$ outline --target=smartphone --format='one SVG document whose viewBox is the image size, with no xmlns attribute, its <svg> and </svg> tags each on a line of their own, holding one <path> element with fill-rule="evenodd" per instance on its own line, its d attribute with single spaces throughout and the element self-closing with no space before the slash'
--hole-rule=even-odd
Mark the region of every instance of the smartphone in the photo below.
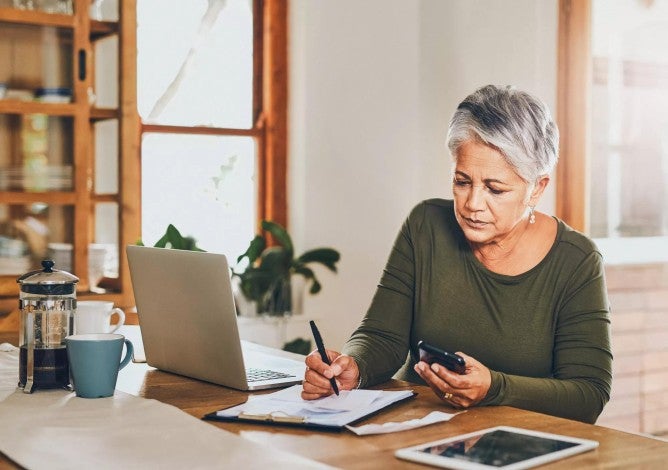
<svg viewBox="0 0 668 470">
<path fill-rule="evenodd" d="M 463 374 L 466 369 L 466 364 L 464 359 L 460 356 L 454 353 L 448 352 L 427 343 L 420 341 L 418 343 L 419 354 L 420 360 L 431 364 L 435 362 L 459 374 Z"/>
</svg>

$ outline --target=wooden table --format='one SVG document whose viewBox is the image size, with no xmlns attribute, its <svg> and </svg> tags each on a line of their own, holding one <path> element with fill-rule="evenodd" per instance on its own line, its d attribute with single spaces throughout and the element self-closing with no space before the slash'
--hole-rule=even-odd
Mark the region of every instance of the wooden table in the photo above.
<svg viewBox="0 0 668 470">
<path fill-rule="evenodd" d="M 541 467 L 555 469 L 600 468 L 625 468 L 664 469 L 668 460 L 668 443 L 660 440 L 509 407 L 482 407 L 471 409 L 455 417 L 450 422 L 436 424 L 408 432 L 359 437 L 347 431 L 338 433 L 256 424 L 209 422 L 213 425 L 253 441 L 304 456 L 336 467 L 361 469 L 394 468 L 427 468 L 396 459 L 393 454 L 396 449 L 499 425 L 507 425 L 595 440 L 601 444 L 598 449 Z M 198 418 L 208 413 L 245 401 L 250 394 L 156 370 L 144 364 L 131 364 L 120 373 L 117 388 L 129 393 L 173 405 Z M 393 380 L 383 385 L 384 389 L 413 389 L 419 394 L 416 398 L 384 411 L 365 422 L 401 421 L 421 417 L 434 409 L 453 410 L 446 407 L 433 395 L 428 387 Z M 0 468 L 17 468 L 5 457 L 0 455 Z M 0 334 L 0 342 L 9 340 L 16 345 L 16 335 Z"/>
</svg>

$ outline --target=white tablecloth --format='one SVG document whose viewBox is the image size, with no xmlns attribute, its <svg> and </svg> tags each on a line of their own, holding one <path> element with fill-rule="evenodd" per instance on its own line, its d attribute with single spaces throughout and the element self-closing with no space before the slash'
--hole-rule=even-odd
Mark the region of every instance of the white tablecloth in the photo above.
<svg viewBox="0 0 668 470">
<path fill-rule="evenodd" d="M 18 351 L 6 352 L 0 351 L 0 451 L 19 464 L 31 469 L 116 468 L 295 468 L 327 468 L 325 465 L 291 454 L 254 443 L 195 418 L 175 407 L 153 400 L 141 398 L 118 391 L 112 398 L 84 399 L 64 390 L 39 390 L 29 395 L 16 389 L 18 374 Z"/>
</svg>

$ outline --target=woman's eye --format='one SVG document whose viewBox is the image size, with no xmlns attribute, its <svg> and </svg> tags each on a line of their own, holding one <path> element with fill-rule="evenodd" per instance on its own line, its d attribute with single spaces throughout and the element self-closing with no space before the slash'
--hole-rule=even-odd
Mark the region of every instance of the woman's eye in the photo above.
<svg viewBox="0 0 668 470">
<path fill-rule="evenodd" d="M 469 184 L 469 182 L 465 180 L 454 180 L 454 184 L 457 186 L 461 186 L 459 187 L 465 186 Z"/>
<path fill-rule="evenodd" d="M 488 188 L 491 193 L 495 195 L 499 195 L 505 192 L 504 190 L 495 189 L 491 187 Z"/>
</svg>

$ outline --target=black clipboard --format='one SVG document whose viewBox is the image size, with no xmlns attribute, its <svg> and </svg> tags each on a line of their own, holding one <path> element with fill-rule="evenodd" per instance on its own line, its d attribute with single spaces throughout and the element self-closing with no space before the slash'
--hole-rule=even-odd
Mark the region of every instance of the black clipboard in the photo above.
<svg viewBox="0 0 668 470">
<path fill-rule="evenodd" d="M 353 425 L 380 413 L 383 411 L 405 402 L 417 396 L 417 392 L 411 392 L 411 394 L 382 407 L 376 409 L 372 409 L 367 413 L 358 417 L 344 424 L 328 424 L 309 422 L 306 418 L 298 416 L 292 416 L 277 412 L 266 414 L 248 414 L 243 412 L 236 416 L 227 416 L 217 415 L 218 411 L 207 414 L 201 418 L 205 420 L 227 422 L 239 422 L 266 425 L 272 425 L 296 427 L 323 431 L 338 432 L 344 430 L 346 425 Z M 235 405 L 224 409 L 232 408 L 240 405 Z"/>
</svg>

